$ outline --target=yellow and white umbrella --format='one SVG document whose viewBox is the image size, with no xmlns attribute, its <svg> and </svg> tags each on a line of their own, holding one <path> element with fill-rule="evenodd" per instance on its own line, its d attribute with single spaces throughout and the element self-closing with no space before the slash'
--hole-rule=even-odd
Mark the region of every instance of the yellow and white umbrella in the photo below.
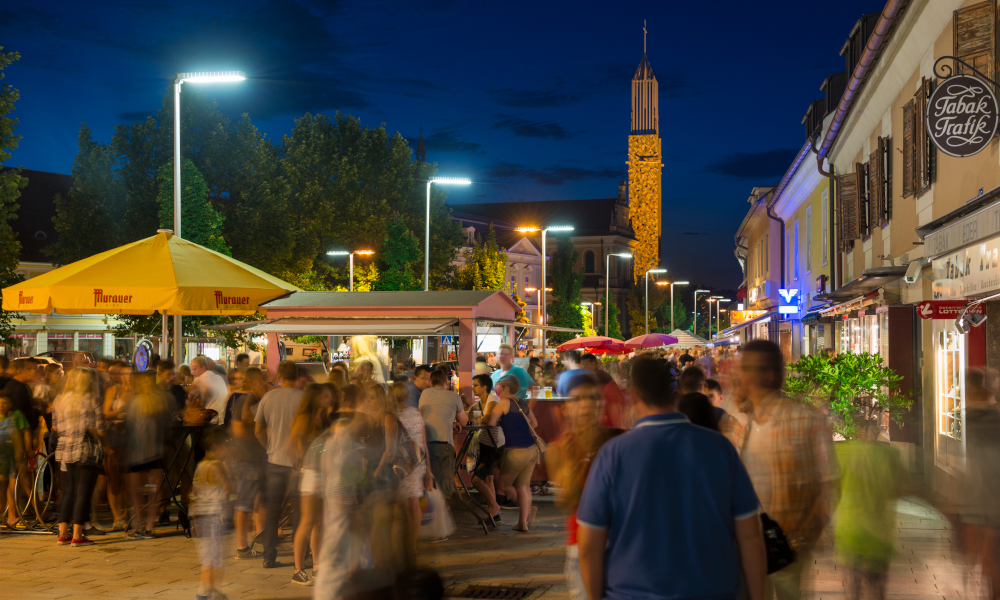
<svg viewBox="0 0 1000 600">
<path fill-rule="evenodd" d="M 176 315 L 249 315 L 255 313 L 260 304 L 297 290 L 297 287 L 224 255 L 162 231 L 155 236 L 116 248 L 70 264 L 4 289 L 2 306 L 5 310 L 36 313 L 87 314 L 114 314 L 147 315 L 157 312 Z"/>
</svg>

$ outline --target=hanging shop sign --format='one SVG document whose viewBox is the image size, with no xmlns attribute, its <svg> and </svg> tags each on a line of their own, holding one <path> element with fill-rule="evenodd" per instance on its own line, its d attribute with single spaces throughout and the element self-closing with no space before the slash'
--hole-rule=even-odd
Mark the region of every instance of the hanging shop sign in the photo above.
<svg viewBox="0 0 1000 600">
<path fill-rule="evenodd" d="M 932 299 L 937 300 L 957 300 L 975 296 L 988 292 L 1000 290 L 1000 238 L 994 238 L 961 250 L 951 252 L 932 261 Z"/>
<path fill-rule="evenodd" d="M 990 144 L 1000 124 L 1000 107 L 993 89 L 998 84 L 978 70 L 974 66 L 955 56 L 942 56 L 935 61 L 934 72 L 941 79 L 927 101 L 926 124 L 928 137 L 937 148 L 946 154 L 957 157 L 967 157 L 979 153 Z M 952 65 L 957 69 L 961 64 L 964 74 L 955 74 Z"/>
<path fill-rule="evenodd" d="M 967 306 L 967 301 L 924 301 L 917 304 L 916 312 L 920 318 L 927 320 L 935 319 L 946 320 L 953 320 L 957 318 L 962 311 Z M 980 303 L 969 307 L 967 313 L 984 314 L 985 310 L 985 303 Z"/>
<path fill-rule="evenodd" d="M 735 310 L 730 312 L 731 320 L 730 327 L 735 326 L 765 315 L 769 311 L 763 310 Z"/>
<path fill-rule="evenodd" d="M 778 310 L 779 314 L 797 314 L 799 311 L 799 291 L 796 287 L 789 289 L 779 289 L 780 302 Z"/>
</svg>

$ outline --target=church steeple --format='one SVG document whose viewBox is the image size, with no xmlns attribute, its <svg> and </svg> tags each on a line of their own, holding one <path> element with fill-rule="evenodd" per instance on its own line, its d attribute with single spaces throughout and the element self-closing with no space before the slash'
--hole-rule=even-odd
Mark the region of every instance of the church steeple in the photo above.
<svg viewBox="0 0 1000 600">
<path fill-rule="evenodd" d="M 418 139 L 416 153 L 416 160 L 421 163 L 424 163 L 426 159 L 426 155 L 423 137 L 422 136 L 422 126 L 420 132 Z"/>
<path fill-rule="evenodd" d="M 658 123 L 658 84 L 646 54 L 646 29 L 644 21 L 644 53 L 632 81 L 632 104 L 631 135 L 638 135 L 659 134 Z"/>
</svg>

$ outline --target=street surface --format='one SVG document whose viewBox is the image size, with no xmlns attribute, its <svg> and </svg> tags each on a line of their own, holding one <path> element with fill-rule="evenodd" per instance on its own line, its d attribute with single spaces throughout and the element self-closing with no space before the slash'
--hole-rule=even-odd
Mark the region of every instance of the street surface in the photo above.
<svg viewBox="0 0 1000 600">
<path fill-rule="evenodd" d="M 55 536 L 4 534 L 0 537 L 0 598 L 39 599 L 151 598 L 192 600 L 197 589 L 199 566 L 193 543 L 178 531 L 160 527 L 156 540 L 128 541 L 120 534 L 99 537 L 97 545 L 89 548 L 56 547 Z M 568 596 L 563 579 L 564 546 L 563 519 L 549 497 L 535 497 L 539 512 L 533 532 L 522 534 L 511 531 L 516 512 L 504 510 L 505 523 L 487 537 L 464 510 L 454 511 L 459 530 L 446 541 L 420 544 L 421 563 L 439 570 L 449 595 L 460 593 L 469 584 L 516 584 L 544 588 L 543 599 L 565 600 Z M 952 547 L 953 530 L 938 512 L 921 502 L 904 500 L 898 506 L 898 557 L 893 561 L 887 596 L 895 600 L 979 598 L 979 571 L 965 564 Z M 226 537 L 226 582 L 222 589 L 233 600 L 310 599 L 312 589 L 290 583 L 292 568 L 262 569 L 261 560 L 235 561 L 233 536 Z M 846 598 L 845 577 L 833 562 L 832 548 L 827 542 L 815 556 L 806 581 L 804 598 L 827 600 Z M 291 544 L 283 543 L 278 561 L 291 563 Z"/>
</svg>

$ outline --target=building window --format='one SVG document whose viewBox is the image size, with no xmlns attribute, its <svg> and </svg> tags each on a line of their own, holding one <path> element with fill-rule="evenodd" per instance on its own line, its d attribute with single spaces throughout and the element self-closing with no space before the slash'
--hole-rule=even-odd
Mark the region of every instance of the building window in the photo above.
<svg viewBox="0 0 1000 600">
<path fill-rule="evenodd" d="M 811 273 L 811 261 L 812 221 L 811 206 L 808 205 L 806 213 L 806 236 L 805 238 L 806 246 L 805 250 L 806 258 L 805 268 L 807 273 Z"/>
<path fill-rule="evenodd" d="M 829 186 L 825 189 L 823 189 L 821 197 L 821 266 L 826 266 L 828 263 L 828 253 L 829 241 L 828 237 L 829 225 Z"/>
<path fill-rule="evenodd" d="M 587 250 L 584 254 L 584 273 L 595 273 L 595 255 L 593 251 Z"/>
<path fill-rule="evenodd" d="M 799 280 L 799 257 L 800 259 L 799 244 L 800 239 L 799 234 L 799 221 L 795 220 L 793 228 L 794 228 L 794 244 L 793 259 L 794 257 L 793 268 L 794 280 Z"/>
</svg>

